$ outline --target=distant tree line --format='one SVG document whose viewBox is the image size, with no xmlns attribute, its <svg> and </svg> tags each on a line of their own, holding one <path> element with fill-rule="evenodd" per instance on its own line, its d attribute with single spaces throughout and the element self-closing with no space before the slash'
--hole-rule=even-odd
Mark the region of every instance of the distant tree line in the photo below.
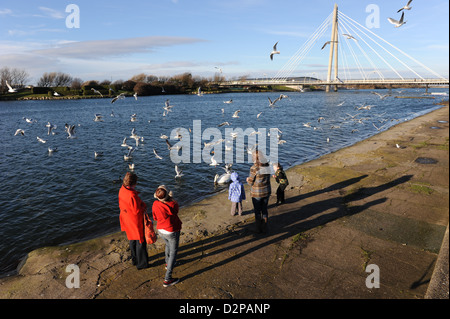
<svg viewBox="0 0 450 319">
<path fill-rule="evenodd" d="M 71 95 L 91 95 L 95 94 L 93 89 L 107 95 L 112 95 L 119 91 L 123 92 L 136 93 L 141 96 L 162 94 L 161 93 L 175 94 L 179 93 L 183 94 L 196 92 L 200 86 L 203 91 L 208 91 L 214 83 L 226 80 L 217 72 L 213 78 L 206 78 L 198 76 L 194 76 L 189 72 L 173 76 L 162 76 L 150 75 L 143 73 L 135 75 L 127 80 L 117 80 L 113 82 L 108 80 L 99 81 L 93 80 L 85 81 L 62 72 L 45 72 L 39 79 L 31 92 L 41 94 L 58 90 L 58 92 L 62 90 Z M 21 89 L 25 87 L 30 78 L 26 71 L 14 68 L 3 67 L 0 71 L 0 92 L 4 94 L 7 90 L 6 81 L 15 88 Z"/>
<path fill-rule="evenodd" d="M 15 88 L 24 88 L 29 80 L 29 74 L 24 70 L 19 69 L 15 68 L 4 67 L 0 69 L 0 92 L 4 92 L 8 90 L 6 83 L 7 82 Z"/>
</svg>

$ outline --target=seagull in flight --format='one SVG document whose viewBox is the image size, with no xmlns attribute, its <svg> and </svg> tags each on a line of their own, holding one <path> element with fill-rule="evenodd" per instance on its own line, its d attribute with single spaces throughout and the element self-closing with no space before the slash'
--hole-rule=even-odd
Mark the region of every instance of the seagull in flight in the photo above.
<svg viewBox="0 0 450 319">
<path fill-rule="evenodd" d="M 68 132 L 68 137 L 66 138 L 70 139 L 74 139 L 76 138 L 75 133 L 75 125 L 70 125 L 66 124 L 65 126 L 66 128 L 67 134 Z"/>
<path fill-rule="evenodd" d="M 156 158 L 162 160 L 163 158 L 159 155 L 158 154 L 154 148 L 153 149 L 153 153 L 155 154 Z"/>
<path fill-rule="evenodd" d="M 381 99 L 383 99 L 391 95 L 389 94 L 381 95 L 381 94 L 377 92 L 373 92 L 371 93 L 376 95 Z"/>
<path fill-rule="evenodd" d="M 37 140 L 41 143 L 45 144 L 46 142 L 46 141 L 39 137 L 37 137 Z"/>
<path fill-rule="evenodd" d="M 118 100 L 119 99 L 123 99 L 125 98 L 125 94 L 123 93 L 122 93 L 118 95 L 111 100 L 111 104 L 112 104 Z"/>
<path fill-rule="evenodd" d="M 356 38 L 349 34 L 343 34 L 343 36 L 344 36 L 348 39 L 352 39 L 356 41 L 358 41 Z"/>
<path fill-rule="evenodd" d="M 277 50 L 277 46 L 278 42 L 273 46 L 273 49 L 270 55 L 270 59 L 273 60 L 273 55 L 276 54 L 280 54 L 280 51 Z"/>
<path fill-rule="evenodd" d="M 329 41 L 325 42 L 326 43 L 322 46 L 321 50 L 323 50 L 326 46 L 327 45 L 331 43 L 331 41 Z"/>
<path fill-rule="evenodd" d="M 214 158 L 214 156 L 212 156 L 211 159 L 211 163 L 208 165 L 213 166 L 215 167 L 219 165 L 218 163 Z"/>
<path fill-rule="evenodd" d="M 103 97 L 102 93 L 97 90 L 93 88 L 90 89 L 95 93 L 98 94 L 102 97 Z"/>
<path fill-rule="evenodd" d="M 99 122 L 103 121 L 102 118 L 103 116 L 100 114 L 99 113 L 95 114 L 95 116 L 94 121 Z"/>
<path fill-rule="evenodd" d="M 225 125 L 229 125 L 228 126 L 232 124 L 228 122 L 224 122 L 220 124 L 219 123 L 218 127 L 221 127 Z"/>
<path fill-rule="evenodd" d="M 170 101 L 168 98 L 165 102 L 165 107 L 162 108 L 166 111 L 167 111 L 167 115 L 169 111 L 170 112 L 171 112 L 171 108 L 175 107 L 173 106 L 175 105 L 170 105 Z"/>
<path fill-rule="evenodd" d="M 404 12 L 403 12 L 400 20 L 398 21 L 392 18 L 388 18 L 388 21 L 396 27 L 394 28 L 398 28 L 400 27 L 406 23 L 406 21 L 404 21 Z"/>
<path fill-rule="evenodd" d="M 222 73 L 222 69 L 218 67 L 216 67 L 214 68 L 218 69 L 219 73 Z"/>
<path fill-rule="evenodd" d="M 183 174 L 181 169 L 179 169 L 179 168 L 176 164 L 175 166 L 175 170 L 176 174 L 175 178 L 181 178 L 181 177 L 185 175 Z"/>
<path fill-rule="evenodd" d="M 52 135 L 56 134 L 52 131 L 57 128 L 57 126 L 52 124 L 49 121 L 46 126 L 48 129 L 48 135 L 52 134 Z"/>
<path fill-rule="evenodd" d="M 236 110 L 232 116 L 232 118 L 239 118 L 239 114 L 237 114 L 241 111 L 239 110 L 237 110 L 237 112 Z"/>
<path fill-rule="evenodd" d="M 409 0 L 406 6 L 403 7 L 397 11 L 397 13 L 401 12 L 403 10 L 411 10 L 412 6 L 411 8 L 410 5 L 412 1 L 413 0 Z"/>
<path fill-rule="evenodd" d="M 16 93 L 17 91 L 18 90 L 11 87 L 11 85 L 7 82 L 9 81 L 5 81 L 8 88 L 8 92 L 11 93 Z"/>
<path fill-rule="evenodd" d="M 276 102 L 277 102 L 282 99 L 282 98 L 281 94 L 280 97 L 279 97 L 272 102 L 273 101 L 269 98 L 271 97 L 268 97 L 269 102 L 269 106 L 272 107 L 274 107 Z"/>
<path fill-rule="evenodd" d="M 19 135 L 20 133 L 23 137 L 25 135 L 25 131 L 22 129 L 17 129 L 14 135 L 15 136 Z"/>
<path fill-rule="evenodd" d="M 132 158 L 132 154 L 135 150 L 135 147 L 131 147 L 130 145 L 128 153 L 125 155 L 124 156 L 124 160 L 127 161 Z"/>
</svg>

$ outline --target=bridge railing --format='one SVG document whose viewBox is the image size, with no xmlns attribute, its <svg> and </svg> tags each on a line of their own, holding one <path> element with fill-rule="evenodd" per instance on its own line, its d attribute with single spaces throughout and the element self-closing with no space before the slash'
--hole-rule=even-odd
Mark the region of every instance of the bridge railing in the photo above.
<svg viewBox="0 0 450 319">
<path fill-rule="evenodd" d="M 292 80 L 273 80 L 263 79 L 228 81 L 217 82 L 218 85 L 240 86 L 253 85 L 361 85 L 368 84 L 366 85 L 387 84 L 422 84 L 449 85 L 449 79 L 421 79 L 413 78 L 411 79 L 369 79 L 347 80 L 342 81 L 340 80 L 332 81 L 328 82 L 324 80 L 305 80 L 299 81 L 294 79 Z"/>
</svg>

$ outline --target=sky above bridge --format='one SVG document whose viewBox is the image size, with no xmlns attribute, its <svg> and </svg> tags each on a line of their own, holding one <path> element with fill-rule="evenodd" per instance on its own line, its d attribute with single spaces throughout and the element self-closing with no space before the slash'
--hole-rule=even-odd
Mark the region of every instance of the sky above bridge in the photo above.
<svg viewBox="0 0 450 319">
<path fill-rule="evenodd" d="M 225 78 L 232 79 L 240 76 L 259 77 L 273 77 L 308 39 L 331 13 L 336 2 L 339 10 L 441 75 L 448 77 L 449 69 L 449 0 L 412 0 L 412 10 L 404 10 L 407 23 L 397 29 L 386 18 L 400 19 L 399 9 L 406 5 L 406 0 L 363 1 L 357 0 L 319 0 L 315 1 L 283 0 L 167 0 L 135 1 L 99 0 L 94 1 L 78 0 L 61 1 L 53 0 L 23 1 L 0 1 L 0 68 L 5 67 L 25 69 L 30 75 L 33 85 L 44 72 L 64 72 L 84 80 L 126 80 L 139 73 L 168 76 L 189 72 L 202 77 L 213 77 L 221 69 Z M 330 39 L 331 27 L 318 42 L 294 75 L 324 77 L 329 50 L 320 50 L 322 44 Z M 277 41 L 279 53 L 271 61 L 269 56 L 273 46 Z"/>
</svg>

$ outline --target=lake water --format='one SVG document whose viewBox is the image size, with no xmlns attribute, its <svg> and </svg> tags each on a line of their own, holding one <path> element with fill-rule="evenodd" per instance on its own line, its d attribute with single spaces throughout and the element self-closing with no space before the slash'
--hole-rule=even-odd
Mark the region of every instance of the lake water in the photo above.
<svg viewBox="0 0 450 319">
<path fill-rule="evenodd" d="M 194 129 L 194 120 L 201 120 L 202 133 L 208 128 L 219 129 L 224 139 L 231 139 L 225 135 L 226 128 L 259 129 L 279 128 L 286 143 L 278 145 L 278 158 L 285 168 L 308 161 L 350 145 L 378 133 L 376 126 L 382 131 L 392 126 L 439 108 L 432 99 L 400 99 L 392 96 L 421 96 L 425 90 L 392 90 L 393 95 L 382 100 L 368 90 L 343 90 L 337 93 L 314 92 L 290 93 L 273 108 L 269 108 L 268 97 L 275 100 L 280 93 L 245 93 L 206 95 L 181 95 L 126 98 L 111 104 L 109 99 L 0 102 L 0 135 L 2 139 L 0 157 L 0 169 L 3 182 L 0 193 L 0 276 L 13 273 L 19 262 L 28 252 L 39 247 L 66 244 L 86 240 L 120 230 L 117 194 L 121 184 L 116 182 L 129 170 L 128 164 L 133 163 L 139 179 L 138 188 L 144 201 L 151 205 L 154 191 L 161 183 L 173 190 L 175 197 L 182 206 L 227 189 L 227 186 L 214 187 L 214 175 L 224 173 L 223 168 L 210 166 L 208 160 L 198 163 L 179 163 L 184 175 L 181 179 L 175 180 L 174 164 L 170 159 L 165 140 L 160 138 L 160 134 L 173 135 L 175 128 Z M 145 141 L 134 151 L 132 160 L 126 162 L 123 156 L 128 151 L 120 145 L 126 136 L 128 145 L 135 145 L 135 141 L 129 137 L 133 128 Z M 251 165 L 245 156 L 246 163 L 234 163 L 232 168 L 245 178 Z M 76 139 L 68 139 L 64 127 L 65 123 L 76 125 Z M 163 117 L 163 108 L 166 98 L 174 106 L 168 116 Z M 57 125 L 56 135 L 47 135 L 47 122 Z M 194 156 L 193 133 L 188 139 L 191 143 L 191 160 Z M 103 122 L 93 121 L 96 113 L 103 114 Z M 368 110 L 356 110 L 362 104 L 375 106 Z M 17 129 L 23 129 L 26 136 L 13 136 Z M 162 160 L 157 159 L 153 153 L 153 147 L 162 156 Z M 57 147 L 58 151 L 49 155 L 48 147 Z M 240 110 L 239 118 L 231 118 L 235 110 Z M 217 127 L 224 121 L 231 122 L 230 126 Z M 131 114 L 136 114 L 137 122 L 130 122 Z M 36 119 L 36 123 L 27 123 L 24 118 Z M 37 140 L 38 135 L 48 142 L 44 144 Z M 200 143 L 210 142 L 209 136 Z M 95 158 L 96 151 L 104 154 Z M 171 138 L 172 145 L 179 142 Z M 352 120 L 351 115 L 362 122 Z M 449 90 L 433 89 L 434 92 Z M 379 90 L 382 95 L 389 91 Z M 226 143 L 219 146 L 224 150 Z M 231 98 L 233 103 L 225 104 Z M 319 116 L 325 119 L 318 122 Z M 309 122 L 311 127 L 303 126 Z"/>
</svg>

